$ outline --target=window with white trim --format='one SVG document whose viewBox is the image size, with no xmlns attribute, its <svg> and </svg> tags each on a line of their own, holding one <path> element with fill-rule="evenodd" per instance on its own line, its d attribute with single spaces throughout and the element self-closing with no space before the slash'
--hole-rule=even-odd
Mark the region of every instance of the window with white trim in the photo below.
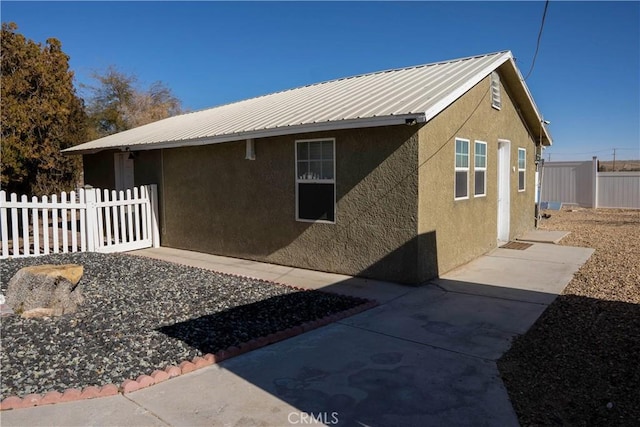
<svg viewBox="0 0 640 427">
<path fill-rule="evenodd" d="M 525 191 L 526 171 L 526 149 L 522 148 L 518 148 L 518 191 Z"/>
<path fill-rule="evenodd" d="M 335 139 L 318 139 L 316 140 L 304 140 L 296 141 L 296 219 L 302 221 L 335 222 L 335 161 L 334 157 L 335 149 Z"/>
<path fill-rule="evenodd" d="M 454 196 L 456 200 L 469 198 L 468 184 L 469 178 L 469 145 L 470 141 L 462 138 L 455 138 L 455 192 Z"/>
<path fill-rule="evenodd" d="M 486 195 L 486 176 L 487 154 L 487 143 L 482 141 L 475 141 L 474 160 L 474 195 L 477 197 Z"/>
<path fill-rule="evenodd" d="M 501 108 L 501 97 L 500 78 L 498 73 L 494 71 L 491 74 L 490 80 L 491 82 L 491 93 L 492 107 L 498 110 L 502 109 Z"/>
</svg>

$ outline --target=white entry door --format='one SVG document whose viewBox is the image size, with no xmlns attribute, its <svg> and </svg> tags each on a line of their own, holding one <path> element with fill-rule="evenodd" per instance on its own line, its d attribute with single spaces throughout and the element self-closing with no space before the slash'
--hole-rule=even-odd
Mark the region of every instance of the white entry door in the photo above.
<svg viewBox="0 0 640 427">
<path fill-rule="evenodd" d="M 119 191 L 134 188 L 134 160 L 129 158 L 131 153 L 124 153 L 116 153 L 114 156 L 115 180 L 115 189 Z"/>
<path fill-rule="evenodd" d="M 506 140 L 498 140 L 498 188 L 497 195 L 498 199 L 497 204 L 497 240 L 504 242 L 509 241 L 510 221 L 510 150 L 510 141 Z"/>
</svg>

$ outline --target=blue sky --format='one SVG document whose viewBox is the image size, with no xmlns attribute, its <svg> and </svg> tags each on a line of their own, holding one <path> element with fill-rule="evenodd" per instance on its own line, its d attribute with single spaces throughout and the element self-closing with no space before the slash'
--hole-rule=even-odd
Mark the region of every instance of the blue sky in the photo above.
<svg viewBox="0 0 640 427">
<path fill-rule="evenodd" d="M 79 83 L 90 83 L 90 72 L 114 65 L 124 72 L 136 74 L 144 85 L 160 80 L 166 83 L 182 101 L 185 108 L 196 110 L 306 84 L 373 71 L 426 63 L 511 49 L 524 76 L 529 72 L 545 2 L 258 2 L 1 2 L 2 22 L 16 22 L 22 35 L 41 43 L 51 36 L 60 39 Z M 547 151 L 553 160 L 589 159 L 594 155 L 608 161 L 617 147 L 617 159 L 640 158 L 640 2 L 567 2 L 551 1 L 534 70 L 527 82 L 537 104 L 548 121 L 555 145 Z"/>
</svg>

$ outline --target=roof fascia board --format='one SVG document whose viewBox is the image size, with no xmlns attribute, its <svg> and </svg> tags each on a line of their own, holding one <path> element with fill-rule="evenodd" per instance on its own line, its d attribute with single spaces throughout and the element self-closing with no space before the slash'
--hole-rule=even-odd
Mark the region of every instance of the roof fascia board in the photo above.
<svg viewBox="0 0 640 427">
<path fill-rule="evenodd" d="M 75 150 L 71 147 L 62 151 L 66 155 L 83 154 L 91 154 L 106 150 L 117 150 L 142 151 L 155 149 L 205 145 L 271 137 L 316 132 L 397 125 L 406 124 L 414 124 L 406 122 L 424 123 L 426 120 L 423 113 L 372 117 L 346 120 L 333 122 L 313 123 L 269 129 L 257 130 L 234 134 L 187 140 L 169 141 L 157 143 L 137 144 L 120 144 L 108 147 L 80 150 Z"/>
<path fill-rule="evenodd" d="M 537 106 L 527 85 L 514 60 L 510 57 L 509 64 L 511 69 L 516 75 L 521 87 L 529 102 L 535 114 L 537 119 L 537 123 L 541 128 L 545 139 L 547 143 L 545 145 L 543 140 L 543 145 L 551 146 L 553 142 L 551 136 L 547 127 L 543 122 L 543 117 Z"/>
<path fill-rule="evenodd" d="M 506 51 L 489 64 L 476 73 L 472 78 L 457 88 L 450 94 L 439 102 L 435 104 L 425 112 L 425 117 L 427 121 L 432 119 L 481 81 L 493 71 L 508 60 L 512 59 L 512 55 L 510 51 Z"/>
</svg>

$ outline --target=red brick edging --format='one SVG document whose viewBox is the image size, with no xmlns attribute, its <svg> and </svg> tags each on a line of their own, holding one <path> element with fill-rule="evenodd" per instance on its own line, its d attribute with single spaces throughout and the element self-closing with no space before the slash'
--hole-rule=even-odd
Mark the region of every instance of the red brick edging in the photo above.
<svg viewBox="0 0 640 427">
<path fill-rule="evenodd" d="M 174 377 L 188 373 L 262 347 L 279 342 L 343 319 L 367 310 L 378 305 L 376 301 L 371 300 L 367 301 L 353 308 L 318 319 L 261 337 L 249 341 L 217 352 L 195 357 L 191 360 L 186 360 L 177 365 L 171 365 L 162 370 L 156 370 L 148 375 L 139 375 L 136 380 L 128 379 L 118 386 L 113 384 L 108 384 L 101 387 L 93 386 L 88 386 L 82 389 L 72 388 L 63 392 L 51 391 L 44 394 L 29 394 L 23 397 L 15 396 L 8 396 L 0 402 L 0 411 L 96 398 L 130 393 L 162 382 Z M 259 280 L 303 291 L 310 290 L 247 276 L 219 273 L 254 280 Z"/>
</svg>

